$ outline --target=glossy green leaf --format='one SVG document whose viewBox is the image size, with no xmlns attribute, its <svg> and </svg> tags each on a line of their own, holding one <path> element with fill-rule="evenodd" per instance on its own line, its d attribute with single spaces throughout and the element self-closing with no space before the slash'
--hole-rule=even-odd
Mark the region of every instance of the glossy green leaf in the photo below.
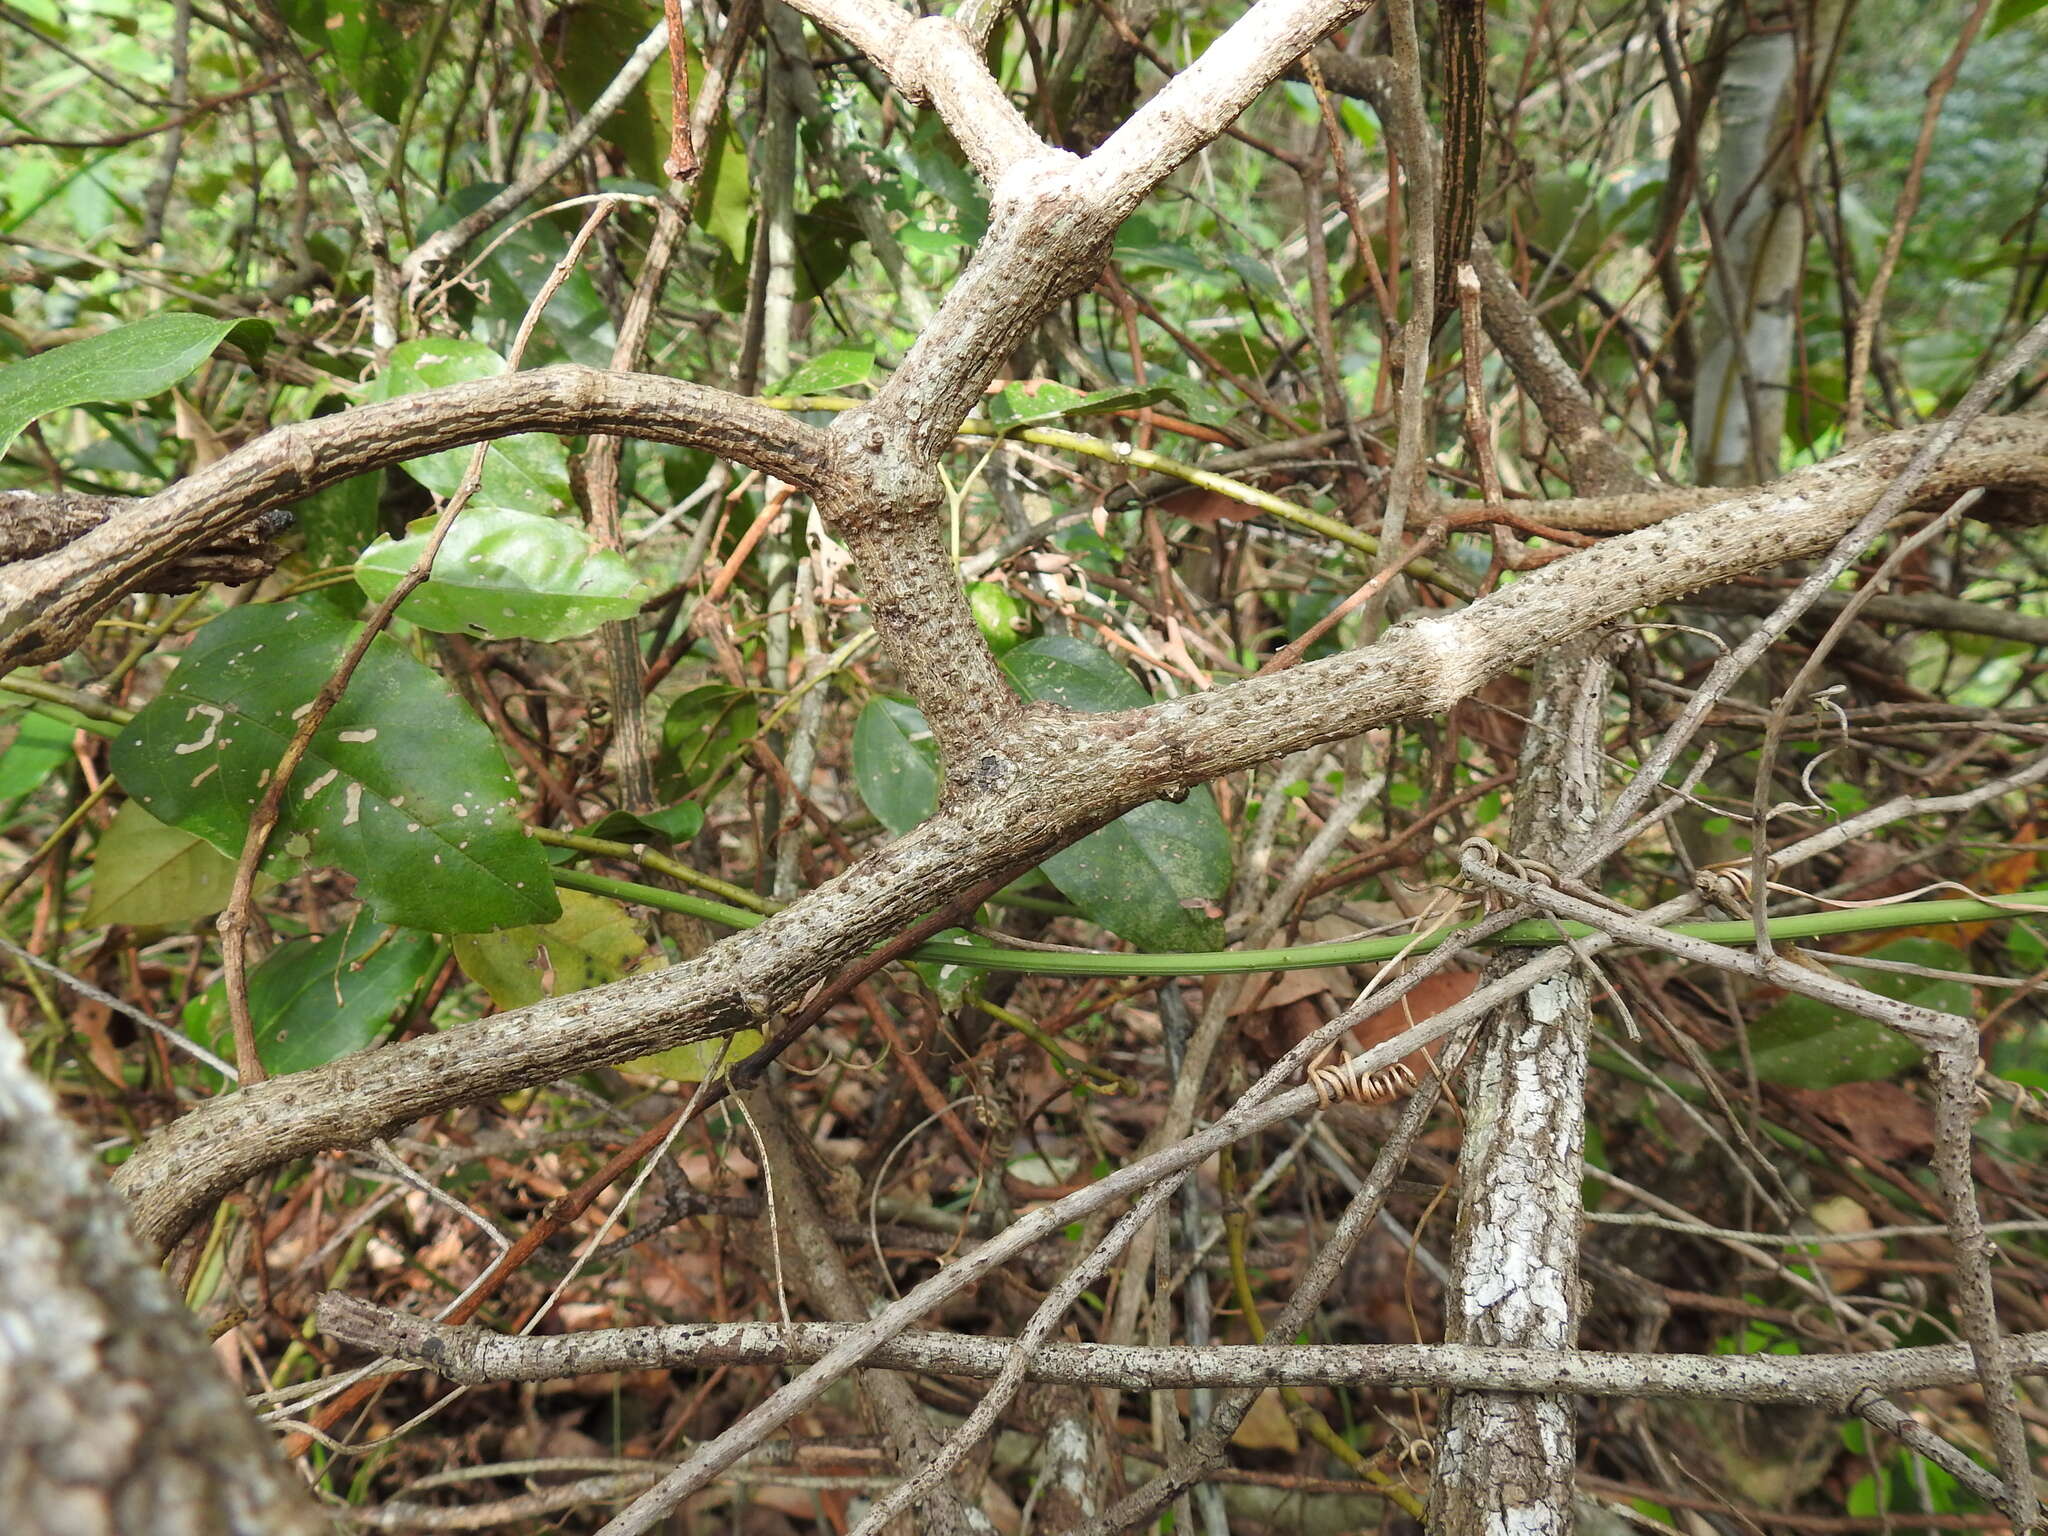
<svg viewBox="0 0 2048 1536">
<path fill-rule="evenodd" d="M 294 939 L 273 950 L 249 973 L 249 999 L 259 1058 L 269 1074 L 280 1075 L 313 1069 L 373 1044 L 393 1026 L 436 962 L 440 948 L 429 934 L 402 929 L 391 932 L 361 920 L 343 933 Z M 184 1027 L 224 1057 L 233 1058 L 232 1036 L 222 983 L 218 982 L 184 1011 Z"/>
<path fill-rule="evenodd" d="M 524 435 L 492 441 L 487 451 L 481 485 L 470 505 L 478 509 L 502 509 L 545 514 L 571 504 L 567 451 L 556 437 Z M 391 399 L 428 389 L 503 374 L 505 361 L 484 344 L 464 338 L 423 338 L 401 343 L 392 353 L 388 366 L 364 393 L 366 399 Z M 460 484 L 475 449 L 466 446 L 411 460 L 404 465 L 407 473 L 440 496 L 450 496 Z"/>
<path fill-rule="evenodd" d="M 665 715 L 657 774 L 663 793 L 680 797 L 707 784 L 743 748 L 759 729 L 758 707 L 750 694 L 723 684 L 704 684 L 677 697 Z"/>
<path fill-rule="evenodd" d="M 594 546 L 577 527 L 553 518 L 500 509 L 462 512 L 437 555 L 432 576 L 405 600 L 400 615 L 428 630 L 498 639 L 520 638 L 553 641 L 589 633 L 606 622 L 636 615 L 647 586 L 620 554 Z M 434 518 L 415 521 L 404 540 L 379 539 L 356 562 L 356 581 L 374 602 L 385 599 L 423 554 Z"/>
<path fill-rule="evenodd" d="M 1919 1063 L 1923 1052 L 1906 1037 L 1874 1021 L 1809 998 L 1790 995 L 1771 1007 L 1750 1029 L 1751 1052 L 1759 1078 L 1786 1086 L 1818 1090 L 1844 1083 L 1894 1078 Z M 1970 987 L 1961 982 L 1866 970 L 1851 970 L 1846 977 L 1880 996 L 1969 1017 L 1976 1006 Z M 1967 957 L 1953 945 L 1926 938 L 1912 937 L 1893 940 L 1871 952 L 1873 957 L 1951 971 L 1969 970 Z M 1717 1053 L 1716 1061 L 1732 1067 L 1737 1059 L 1732 1051 Z"/>
<path fill-rule="evenodd" d="M 382 476 L 374 473 L 355 476 L 330 486 L 291 508 L 294 519 L 305 538 L 306 559 L 317 569 L 348 565 L 379 535 L 378 513 Z"/>
<path fill-rule="evenodd" d="M 39 787 L 70 758 L 76 728 L 37 711 L 22 711 L 12 742 L 0 754 L 0 802 L 12 800 Z"/>
<path fill-rule="evenodd" d="M 873 347 L 861 348 L 836 348 L 811 359 L 788 378 L 773 394 L 780 396 L 801 396 L 833 393 L 865 383 L 872 373 L 875 359 Z"/>
<path fill-rule="evenodd" d="M 356 877 L 358 894 L 378 920 L 447 934 L 553 920 L 559 911 L 544 859 L 519 822 L 515 785 L 492 736 L 445 683 L 387 636 L 380 636 L 316 737 L 290 788 L 274 849 L 302 838 L 313 864 L 337 866 Z M 335 668 L 359 627 L 321 606 L 299 604 L 247 606 L 229 612 L 200 630 L 161 695 L 138 714 L 113 747 L 113 766 L 123 785 L 157 817 L 238 855 L 256 799 L 293 732 L 293 721 Z"/>
<path fill-rule="evenodd" d="M 2040 11 L 2048 0 L 2001 0 L 1993 12 L 1985 34 L 1987 39 L 1997 35 Z"/>
<path fill-rule="evenodd" d="M 1180 804 L 1160 800 L 1143 805 L 1043 862 L 1042 869 L 1090 919 L 1143 949 L 1193 951 L 1221 948 L 1223 938 L 1221 901 L 1228 889 L 1232 868 L 1230 839 L 1207 787 L 1198 787 Z M 1002 665 L 1024 698 L 1053 701 L 1080 712 L 1098 712 L 1143 707 L 1150 698 L 1129 672 L 1107 652 L 1070 638 L 1050 636 L 1024 642 L 1003 658 Z"/>
<path fill-rule="evenodd" d="M 1030 609 L 1007 587 L 991 582 L 973 582 L 967 588 L 968 600 L 977 625 L 993 651 L 1000 657 L 1016 646 L 1032 627 Z"/>
<path fill-rule="evenodd" d="M 1039 380 L 1028 383 L 1012 382 L 987 402 L 990 419 L 1005 427 L 1026 426 L 1040 422 L 1133 409 L 1165 400 L 1177 399 L 1173 386 L 1157 385 L 1140 388 L 1117 388 L 1085 393 L 1052 381 Z"/>
<path fill-rule="evenodd" d="M 647 954 L 646 940 L 624 905 L 613 899 L 571 890 L 562 890 L 560 917 L 546 925 L 524 925 L 481 934 L 458 935 L 452 941 L 456 958 L 465 974 L 484 988 L 501 1010 L 526 1006 L 548 996 L 562 996 L 616 980 L 635 967 Z"/>
<path fill-rule="evenodd" d="M 85 403 L 119 403 L 148 399 L 184 379 L 228 339 L 259 359 L 271 336 L 271 327 L 263 321 L 219 319 L 192 314 L 158 314 L 0 367 L 0 454 L 4 452 L 26 425 L 49 412 Z"/>
<path fill-rule="evenodd" d="M 924 716 L 913 705 L 879 695 L 867 702 L 856 722 L 852 744 L 852 769 L 856 786 L 865 806 L 894 836 L 901 836 L 933 813 L 938 805 L 941 777 L 937 750 Z"/>
<path fill-rule="evenodd" d="M 125 802 L 93 851 L 91 894 L 81 921 L 87 927 L 121 924 L 165 927 L 185 924 L 220 911 L 228 902 L 237 860 L 192 832 L 162 823 L 134 800 Z M 259 890 L 275 882 L 259 874 Z"/>
</svg>

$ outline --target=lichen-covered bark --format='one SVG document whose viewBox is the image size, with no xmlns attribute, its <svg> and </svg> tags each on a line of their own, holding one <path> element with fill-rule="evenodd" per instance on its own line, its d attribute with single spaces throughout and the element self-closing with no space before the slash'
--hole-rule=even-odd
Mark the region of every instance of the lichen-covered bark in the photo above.
<svg viewBox="0 0 2048 1536">
<path fill-rule="evenodd" d="M 1539 983 L 1490 1019 L 1468 1076 L 1467 1135 L 1460 1161 L 1461 1198 L 1445 1336 L 1455 1343 L 1561 1350 L 1575 1347 L 1579 1315 L 1578 1259 L 1589 998 L 1584 976 L 1574 969 Z M 1572 1529 L 1573 1400 L 1568 1396 L 1479 1392 L 1454 1394 L 1445 1415 L 1431 1506 L 1431 1530 L 1442 1536 L 1561 1536 Z M 1537 691 L 1522 760 L 1512 838 L 1517 857 L 1560 861 L 1594 824 L 1599 810 L 1600 727 L 1607 666 L 1599 636 L 1560 646 L 1537 666 Z"/>
<path fill-rule="evenodd" d="M 101 1181 L 44 1086 L 28 1073 L 19 1040 L 0 1028 L 0 1404 L 0 1525 L 12 1536 L 307 1536 L 330 1527 L 296 1486 L 214 1362 L 192 1319 L 137 1250 L 119 1201 Z"/>
</svg>

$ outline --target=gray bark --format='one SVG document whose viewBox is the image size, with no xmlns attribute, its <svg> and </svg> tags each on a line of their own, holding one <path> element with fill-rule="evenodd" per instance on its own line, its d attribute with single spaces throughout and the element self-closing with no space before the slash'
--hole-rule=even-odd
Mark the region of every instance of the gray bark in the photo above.
<svg viewBox="0 0 2048 1536">
<path fill-rule="evenodd" d="M 1460 1163 L 1460 1203 L 1445 1335 L 1451 1343 L 1565 1351 L 1576 1345 L 1580 1306 L 1578 1263 L 1590 1002 L 1585 976 L 1575 967 L 1538 984 L 1496 1012 L 1479 1038 L 1469 1073 L 1468 1128 Z M 1574 1403 L 1568 1395 L 1456 1393 L 1447 1405 L 1435 1465 L 1431 1527 L 1445 1536 L 1564 1536 L 1573 1529 Z M 1597 825 L 1607 663 L 1601 638 L 1589 635 L 1547 654 L 1537 666 L 1535 700 L 1522 753 L 1511 839 L 1518 858 L 1561 860 Z M 1495 960 L 1485 979 L 1498 980 L 1513 964 Z"/>
<path fill-rule="evenodd" d="M 0 1521 L 11 1536 L 311 1536 L 330 1528 L 291 1477 L 217 1365 L 190 1315 L 138 1251 L 119 1201 L 103 1182 L 45 1086 L 30 1074 L 19 1039 L 0 1027 L 0 1406 Z"/>
</svg>

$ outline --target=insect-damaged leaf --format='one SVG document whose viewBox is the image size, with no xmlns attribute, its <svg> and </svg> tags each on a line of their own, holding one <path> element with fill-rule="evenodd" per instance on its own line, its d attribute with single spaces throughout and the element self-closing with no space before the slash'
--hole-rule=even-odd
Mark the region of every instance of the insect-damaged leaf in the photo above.
<svg viewBox="0 0 2048 1536">
<path fill-rule="evenodd" d="M 380 921 L 450 934 L 554 919 L 559 909 L 542 855 L 518 821 L 515 786 L 491 735 L 443 681 L 388 637 L 379 637 L 315 738 L 286 795 L 285 811 L 272 847 L 302 836 L 314 864 L 336 866 L 357 877 L 357 893 Z M 200 835 L 227 853 L 239 854 L 251 813 L 301 714 L 354 638 L 358 626 L 322 608 L 298 603 L 235 609 L 201 629 L 163 693 L 135 717 L 113 748 L 113 765 L 125 788 L 158 819 Z"/>
</svg>

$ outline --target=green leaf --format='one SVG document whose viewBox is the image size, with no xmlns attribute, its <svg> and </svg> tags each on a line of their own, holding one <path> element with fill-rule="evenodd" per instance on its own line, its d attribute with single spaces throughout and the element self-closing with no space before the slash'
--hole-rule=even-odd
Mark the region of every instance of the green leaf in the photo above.
<svg viewBox="0 0 2048 1536">
<path fill-rule="evenodd" d="M 853 247 L 867 239 L 854 200 L 842 196 L 816 200 L 797 220 L 797 300 L 807 301 L 829 292 L 851 263 Z"/>
<path fill-rule="evenodd" d="M 440 949 L 430 935 L 402 929 L 388 933 L 373 923 L 359 922 L 343 934 L 300 938 L 281 945 L 249 972 L 249 999 L 259 1058 L 268 1073 L 278 1075 L 310 1070 L 375 1043 L 395 1022 L 436 961 Z M 232 1037 L 223 984 L 218 981 L 183 1014 L 187 1033 L 208 1037 L 217 1053 L 232 1057 Z"/>
<path fill-rule="evenodd" d="M 289 790 L 274 848 L 304 837 L 313 863 L 337 866 L 357 877 L 357 894 L 380 921 L 449 934 L 553 920 L 559 911 L 543 856 L 518 822 L 516 788 L 494 740 L 445 682 L 385 635 L 373 643 L 349 688 L 319 731 Z M 335 668 L 360 627 L 322 607 L 300 603 L 236 608 L 201 629 L 162 694 L 137 715 L 113 747 L 112 766 L 129 793 L 162 820 L 238 855 L 263 785 L 292 735 L 294 720 Z"/>
<path fill-rule="evenodd" d="M 1207 787 L 1198 787 L 1181 803 L 1157 801 L 1141 806 L 1043 862 L 1045 873 L 1090 919 L 1143 949 L 1188 952 L 1222 947 L 1221 903 L 1232 873 L 1230 839 Z M 1141 708 L 1150 698 L 1127 670 L 1107 652 L 1067 637 L 1046 636 L 1023 643 L 1003 657 L 1002 665 L 1025 699 L 1055 702 L 1082 713 Z"/>
<path fill-rule="evenodd" d="M 209 357 L 224 340 L 232 340 L 254 359 L 260 357 L 270 338 L 272 328 L 263 321 L 216 319 L 193 314 L 161 314 L 0 367 L 0 453 L 4 453 L 25 426 L 49 412 L 85 403 L 119 403 L 147 399 L 178 383 Z"/>
<path fill-rule="evenodd" d="M 456 958 L 465 974 L 484 988 L 501 1010 L 527 1006 L 547 996 L 563 996 L 623 977 L 646 955 L 647 942 L 624 905 L 613 899 L 571 890 L 560 891 L 561 916 L 547 925 L 523 925 L 490 933 L 458 935 L 452 941 Z"/>
<path fill-rule="evenodd" d="M 401 120 L 417 67 L 417 53 L 401 20 L 401 8 L 381 0 L 283 0 L 280 9 L 288 24 L 306 40 L 326 50 L 365 106 L 394 125 Z"/>
<path fill-rule="evenodd" d="M 318 569 L 349 565 L 378 534 L 378 508 L 381 491 L 382 474 L 372 473 L 352 477 L 330 486 L 292 507 L 293 518 L 305 536 L 307 559 Z"/>
<path fill-rule="evenodd" d="M 852 745 L 852 769 L 856 786 L 865 806 L 895 836 L 901 836 L 936 811 L 942 779 L 936 746 L 922 713 L 910 704 L 878 695 L 867 702 L 856 722 Z"/>
<path fill-rule="evenodd" d="M 2000 0 L 1985 31 L 1986 39 L 1997 35 L 2040 11 L 2047 0 Z"/>
<path fill-rule="evenodd" d="M 744 262 L 748 243 L 747 235 L 751 216 L 752 194 L 745 151 L 736 141 L 730 127 L 722 122 L 709 138 L 692 215 L 694 224 L 718 241 L 735 262 Z"/>
<path fill-rule="evenodd" d="M 742 751 L 759 729 L 758 707 L 750 694 L 723 684 L 706 684 L 687 691 L 673 701 L 664 719 L 662 752 L 658 767 L 658 780 L 664 793 L 680 796 L 707 784 L 727 762 Z"/>
<path fill-rule="evenodd" d="M 1022 601 L 1006 587 L 990 582 L 973 582 L 967 588 L 968 600 L 977 625 L 992 650 L 1000 657 L 1016 646 L 1032 627 L 1030 611 Z"/>
<path fill-rule="evenodd" d="M 1751 1051 L 1759 1078 L 1786 1086 L 1818 1090 L 1844 1083 L 1894 1078 L 1919 1063 L 1923 1052 L 1906 1037 L 1874 1021 L 1809 998 L 1791 995 L 1776 1003 L 1750 1030 Z M 1852 974 L 1857 983 L 1886 998 L 1969 1017 L 1975 1000 L 1967 983 L 1860 969 Z M 1904 962 L 1935 969 L 1968 970 L 1966 956 L 1952 944 L 1910 936 L 1892 941 L 1871 952 L 1873 958 Z M 1716 1052 L 1716 1061 L 1731 1066 L 1737 1061 L 1733 1051 Z"/>
<path fill-rule="evenodd" d="M 539 205 L 530 204 L 511 213 L 477 238 L 478 311 L 492 322 L 507 345 L 568 249 L 570 234 L 550 219 L 529 217 Z M 591 367 L 609 368 L 617 339 L 612 319 L 587 270 L 578 268 L 559 286 L 537 323 L 536 342 L 551 342 L 568 360 Z M 458 221 L 504 189 L 500 182 L 480 182 L 458 189 L 422 221 L 422 238 Z"/>
<path fill-rule="evenodd" d="M 554 641 L 589 633 L 608 621 L 633 617 L 647 588 L 621 554 L 594 546 L 581 531 L 556 519 L 505 509 L 461 513 L 437 556 L 432 576 L 409 596 L 398 611 L 407 620 L 429 630 L 499 639 L 521 638 Z M 373 602 L 385 599 L 423 554 L 434 519 L 430 517 L 411 523 L 406 540 L 378 539 L 356 562 L 356 580 Z"/>
<path fill-rule="evenodd" d="M 647 5 L 638 0 L 582 0 L 554 11 L 544 37 L 555 78 L 580 115 L 593 105 L 638 47 L 661 12 L 660 5 Z M 664 61 L 657 61 L 636 97 L 629 98 L 601 126 L 598 135 L 623 153 L 634 174 L 650 182 L 663 183 L 672 109 L 669 71 Z"/>
<path fill-rule="evenodd" d="M 1021 426 L 1058 419 L 1077 407 L 1087 397 L 1086 393 L 1055 381 L 1036 380 L 1008 382 L 1002 390 L 987 400 L 989 419 L 1003 426 Z"/>
<path fill-rule="evenodd" d="M 662 846 L 672 846 L 689 842 L 702 827 L 705 819 L 702 807 L 693 801 L 681 801 L 659 810 L 642 813 L 619 810 L 611 812 L 584 830 L 589 837 L 624 843 L 652 843 Z"/>
<path fill-rule="evenodd" d="M 1043 871 L 1090 920 L 1144 949 L 1181 951 L 1216 949 L 1223 943 L 1220 902 L 1228 888 L 1232 868 L 1229 836 L 1207 788 L 1198 788 L 1181 804 L 1153 801 L 1044 861 Z M 898 837 L 936 810 L 941 780 L 939 764 L 923 715 L 908 704 L 877 697 L 862 711 L 853 736 L 853 773 L 864 804 Z M 1044 637 L 1019 644 L 1001 662 L 1021 695 L 1084 712 L 1130 709 L 1150 702 L 1144 688 L 1108 653 L 1067 637 Z"/>
<path fill-rule="evenodd" d="M 821 354 L 798 369 L 773 393 L 778 396 L 800 396 L 833 393 L 864 383 L 872 373 L 875 359 L 873 347 L 861 348 L 837 348 Z"/>
<path fill-rule="evenodd" d="M 567 452 L 560 441 L 552 436 L 524 435 L 496 440 L 488 446 L 481 484 L 470 505 L 479 509 L 502 509 L 545 514 L 571 503 Z M 502 375 L 505 361 L 482 343 L 463 338 L 423 338 L 402 343 L 393 350 L 387 367 L 365 393 L 365 399 L 386 400 L 455 383 Z M 412 477 L 442 497 L 454 494 L 475 450 L 466 446 L 411 460 L 404 467 Z"/>
<path fill-rule="evenodd" d="M 989 401 L 989 418 L 1006 428 L 1071 417 L 1111 413 L 1178 398 L 1174 387 L 1166 385 L 1109 389 L 1084 393 L 1049 380 L 1011 383 Z"/>
<path fill-rule="evenodd" d="M 190 831 L 163 824 L 133 799 L 124 803 L 94 850 L 91 895 L 81 921 L 87 928 L 119 924 L 158 927 L 178 926 L 220 911 L 228 902 L 237 860 Z M 259 873 L 258 890 L 276 883 Z"/>
<path fill-rule="evenodd" d="M 76 728 L 36 711 L 27 711 L 22 714 L 13 742 L 0 755 L 0 801 L 11 800 L 34 790 L 69 759 Z"/>
</svg>

